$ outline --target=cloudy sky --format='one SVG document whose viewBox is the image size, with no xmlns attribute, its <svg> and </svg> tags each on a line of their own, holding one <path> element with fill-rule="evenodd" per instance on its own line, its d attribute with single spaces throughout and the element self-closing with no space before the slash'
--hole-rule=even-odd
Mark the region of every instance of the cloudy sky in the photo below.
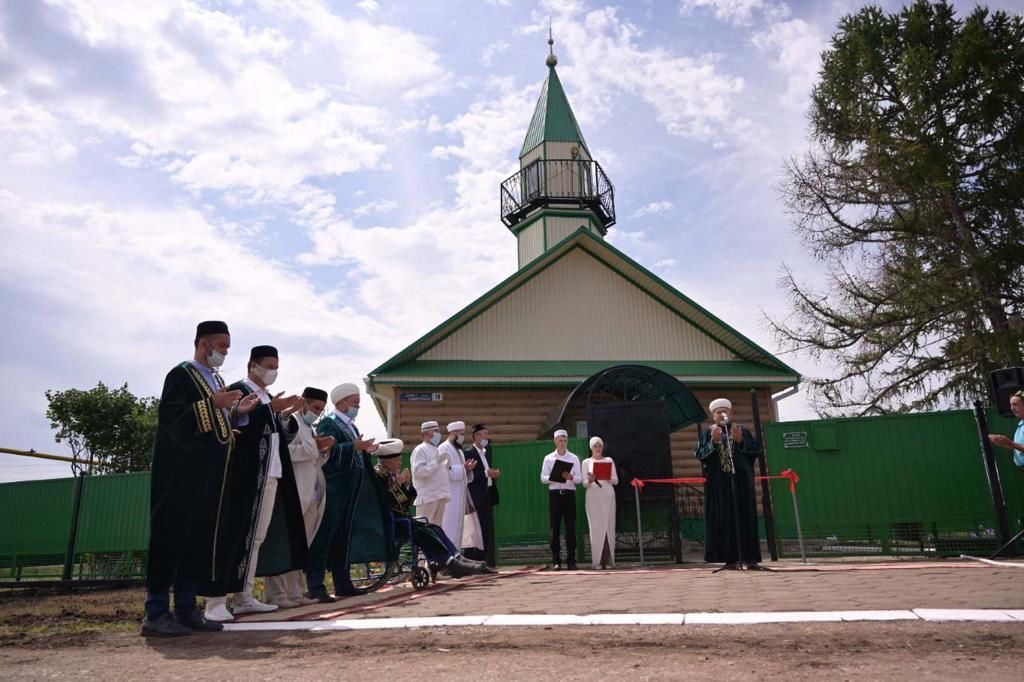
<svg viewBox="0 0 1024 682">
<path fill-rule="evenodd" d="M 853 1 L 639 0 L 609 4 L 596 0 L 361 0 L 207 0 L 6 0 L 0 4 L 0 311 L 1 446 L 61 453 L 45 417 L 45 389 L 127 384 L 135 394 L 157 395 L 169 366 L 189 356 L 195 321 L 215 317 L 230 322 L 235 348 L 224 368 L 229 380 L 242 376 L 248 346 L 270 342 L 282 349 L 280 388 L 355 380 L 516 269 L 515 241 L 498 219 L 498 185 L 511 173 L 544 77 L 548 22 L 553 26 L 561 78 L 590 147 L 615 184 L 619 223 L 608 236 L 618 247 L 769 349 L 778 349 L 764 325 L 764 314 L 784 316 L 787 302 L 776 284 L 784 261 L 813 282 L 817 267 L 800 252 L 777 196 L 781 163 L 805 146 L 807 95 L 836 19 L 861 5 Z M 68 474 L 66 466 L 0 455 L 0 481 Z M 799 395 L 782 403 L 782 418 L 809 416 L 807 402 Z M 783 359 L 807 375 L 821 370 L 806 358 L 784 354 Z M 363 410 L 364 431 L 382 433 L 373 410 Z"/>
</svg>

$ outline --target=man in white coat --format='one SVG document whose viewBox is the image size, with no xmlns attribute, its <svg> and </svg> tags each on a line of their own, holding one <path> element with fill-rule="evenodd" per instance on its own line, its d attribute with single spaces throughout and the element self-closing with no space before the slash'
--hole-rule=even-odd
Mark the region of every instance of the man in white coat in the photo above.
<svg viewBox="0 0 1024 682">
<path fill-rule="evenodd" d="M 312 542 L 324 513 L 326 498 L 326 481 L 321 467 L 327 461 L 335 439 L 330 436 L 318 436 L 313 425 L 323 412 L 329 395 L 323 389 L 308 387 L 303 390 L 304 407 L 301 413 L 292 414 L 289 432 L 294 434 L 288 445 L 303 516 L 307 546 Z M 304 596 L 303 571 L 298 569 L 287 573 L 266 578 L 266 602 L 284 608 L 316 603 L 318 601 Z"/>
<path fill-rule="evenodd" d="M 468 493 L 467 484 L 472 478 L 477 461 L 473 460 L 467 462 L 462 448 L 465 438 L 465 422 L 455 421 L 448 424 L 446 429 L 448 436 L 439 448 L 440 456 L 448 460 L 447 470 L 450 487 L 450 497 L 441 526 L 445 533 L 461 551 L 463 544 L 462 539 L 468 501 Z"/>
<path fill-rule="evenodd" d="M 451 494 L 447 469 L 448 461 L 442 458 L 438 448 L 441 438 L 437 421 L 430 421 L 421 423 L 422 442 L 414 448 L 410 456 L 413 484 L 417 492 L 416 507 L 417 514 L 426 518 L 430 524 L 441 526 Z"/>
</svg>

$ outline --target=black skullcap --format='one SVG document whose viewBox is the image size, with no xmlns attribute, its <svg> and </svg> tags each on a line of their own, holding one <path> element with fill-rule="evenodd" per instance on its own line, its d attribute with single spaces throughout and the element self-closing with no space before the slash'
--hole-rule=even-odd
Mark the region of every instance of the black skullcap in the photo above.
<svg viewBox="0 0 1024 682">
<path fill-rule="evenodd" d="M 222 321 L 204 321 L 197 324 L 196 336 L 196 340 L 204 336 L 219 334 L 229 334 L 228 325 Z"/>
<path fill-rule="evenodd" d="M 328 398 L 327 392 L 321 389 L 312 387 L 306 387 L 302 393 L 302 397 L 311 400 L 321 400 L 326 402 Z"/>
<path fill-rule="evenodd" d="M 267 345 L 260 345 L 252 348 L 249 361 L 254 362 L 260 359 L 268 357 L 278 358 L 278 352 L 275 347 Z"/>
<path fill-rule="evenodd" d="M 478 432 L 484 430 L 489 430 L 489 427 L 485 424 L 481 423 L 473 426 L 472 429 L 472 434 L 474 435 Z"/>
</svg>

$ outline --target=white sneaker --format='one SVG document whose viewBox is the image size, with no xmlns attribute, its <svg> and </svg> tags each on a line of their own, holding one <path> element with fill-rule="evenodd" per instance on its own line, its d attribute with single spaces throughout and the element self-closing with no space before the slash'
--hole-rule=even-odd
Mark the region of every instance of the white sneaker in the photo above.
<svg viewBox="0 0 1024 682">
<path fill-rule="evenodd" d="M 277 605 L 267 604 L 253 598 L 254 599 L 243 601 L 237 601 L 234 607 L 234 613 L 238 614 L 255 613 L 267 613 L 275 611 L 279 608 Z"/>
<path fill-rule="evenodd" d="M 225 622 L 235 620 L 232 614 L 227 607 L 226 598 L 211 598 L 207 600 L 204 612 L 204 617 L 208 620 L 218 622 Z"/>
<path fill-rule="evenodd" d="M 290 599 L 278 599 L 268 603 L 278 606 L 281 609 L 288 609 L 297 607 L 300 604 Z"/>
</svg>

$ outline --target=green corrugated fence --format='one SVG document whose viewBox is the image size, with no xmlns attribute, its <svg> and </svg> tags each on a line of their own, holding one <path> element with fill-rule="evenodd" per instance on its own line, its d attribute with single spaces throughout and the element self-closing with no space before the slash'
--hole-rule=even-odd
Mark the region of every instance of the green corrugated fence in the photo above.
<svg viewBox="0 0 1024 682">
<path fill-rule="evenodd" d="M 998 546 L 997 526 L 972 412 L 964 411 L 766 424 L 765 432 L 769 469 L 773 474 L 791 467 L 801 476 L 797 492 L 803 529 L 810 555 L 874 554 L 896 556 L 915 554 L 930 556 L 989 552 Z M 149 527 L 149 473 L 87 477 L 84 486 L 73 572 L 75 578 L 137 577 L 143 574 Z M 75 479 L 62 479 L 0 484 L 0 509 L 5 510 L 0 530 L 0 575 L 16 579 L 60 577 L 68 544 Z M 549 440 L 494 445 L 494 466 L 501 468 L 501 503 L 495 512 L 499 562 L 545 561 L 548 557 L 548 509 L 546 488 L 538 478 L 543 457 L 554 448 Z M 645 552 L 670 559 L 681 537 L 701 541 L 698 488 L 675 499 L 692 502 L 672 509 L 669 502 L 642 501 Z M 1021 527 L 1024 510 L 1024 476 L 1014 467 L 1007 450 L 996 450 L 1012 533 Z M 787 481 L 774 481 L 772 487 L 781 555 L 797 557 L 796 527 Z M 617 553 L 628 561 L 637 545 L 634 505 L 619 499 Z M 583 495 L 577 495 L 579 561 L 589 555 Z M 989 414 L 992 433 L 1012 433 L 1016 422 Z M 583 459 L 588 453 L 585 439 L 570 439 L 569 448 Z"/>
<path fill-rule="evenodd" d="M 999 547 L 998 528 L 973 412 L 966 410 L 858 418 L 776 423 L 767 425 L 765 431 L 769 468 L 773 472 L 792 467 L 799 474 L 798 499 L 803 529 L 810 554 L 958 555 L 990 553 Z M 1012 533 L 1024 518 L 1024 475 L 1013 465 L 1010 451 L 995 448 Z M 772 483 L 776 523 L 784 555 L 798 555 L 795 521 L 786 481 Z M 1016 422 L 988 412 L 991 432 L 1012 435 Z"/>
</svg>

